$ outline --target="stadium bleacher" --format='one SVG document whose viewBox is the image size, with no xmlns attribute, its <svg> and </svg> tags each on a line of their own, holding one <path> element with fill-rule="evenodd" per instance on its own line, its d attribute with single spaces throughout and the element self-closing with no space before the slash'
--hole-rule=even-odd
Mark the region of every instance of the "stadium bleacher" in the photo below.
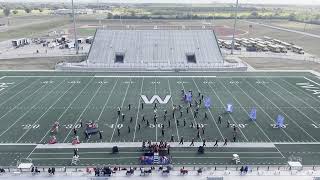
<svg viewBox="0 0 320 180">
<path fill-rule="evenodd" d="M 246 65 L 239 63 L 231 63 L 225 62 L 220 51 L 214 31 L 210 30 L 115 30 L 97 29 L 93 43 L 86 61 L 78 63 L 63 63 L 57 64 L 56 68 L 60 70 L 73 70 L 96 71 L 112 70 L 119 71 L 150 71 L 155 70 L 180 71 L 191 70 L 195 71 L 210 70 L 246 70 Z"/>
</svg>

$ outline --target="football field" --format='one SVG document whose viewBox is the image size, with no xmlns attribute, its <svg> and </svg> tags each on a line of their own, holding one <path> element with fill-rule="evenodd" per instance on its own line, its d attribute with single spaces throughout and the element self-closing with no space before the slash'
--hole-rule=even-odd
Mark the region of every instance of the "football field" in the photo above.
<svg viewBox="0 0 320 180">
<path fill-rule="evenodd" d="M 320 78 L 310 73 L 293 72 L 253 73 L 97 73 L 17 72 L 0 72 L 0 142 L 1 164 L 7 166 L 14 166 L 19 159 L 31 158 L 35 165 L 57 165 L 66 166 L 70 165 L 73 153 L 71 142 L 74 136 L 73 128 L 76 128 L 82 145 L 79 149 L 80 159 L 79 165 L 85 166 L 102 164 L 123 165 L 135 165 L 140 164 L 138 160 L 142 153 L 139 149 L 142 141 L 150 140 L 154 142 L 167 141 L 174 137 L 171 153 L 173 164 L 190 165 L 225 165 L 232 164 L 231 159 L 234 153 L 240 154 L 242 164 L 280 165 L 285 164 L 290 158 L 299 157 L 304 165 L 320 165 L 320 132 Z M 80 123 L 96 122 L 102 134 L 102 139 L 97 135 L 93 135 L 86 139 Z M 50 131 L 54 122 L 59 122 L 60 126 L 59 130 L 55 135 L 58 143 L 54 145 L 42 145 L 47 144 L 52 135 Z M 191 90 L 193 94 L 192 108 L 183 99 L 182 91 L 187 92 Z M 204 139 L 208 142 L 205 154 L 197 154 L 197 149 Z M 275 128 L 276 119 L 278 115 L 284 116 L 284 128 Z M 249 121 L 249 114 L 253 107 L 257 109 L 257 121 Z M 119 145 L 120 150 L 119 154 L 111 154 L 112 145 Z M 195 111 L 194 99 L 198 102 L 202 99 L 197 117 Z M 211 100 L 211 106 L 208 110 L 204 106 L 204 101 L 207 97 Z M 233 113 L 225 113 L 227 104 L 233 104 Z M 188 147 L 192 138 L 197 142 L 195 147 Z M 155 102 L 156 106 L 157 123 L 154 123 L 154 113 Z M 180 106 L 182 110 L 176 110 L 173 117 L 173 106 Z M 125 117 L 116 115 L 118 106 Z M 236 142 L 233 142 L 234 126 L 236 127 Z M 219 147 L 212 147 L 216 139 L 219 140 Z M 221 147 L 225 138 L 229 141 L 227 146 Z M 178 145 L 179 140 L 184 137 L 184 145 Z M 197 138 L 197 124 L 200 129 L 200 134 Z M 221 124 L 217 121 L 220 114 L 222 118 Z M 165 109 L 168 113 L 164 120 Z M 227 127 L 228 121 L 231 127 Z"/>
</svg>

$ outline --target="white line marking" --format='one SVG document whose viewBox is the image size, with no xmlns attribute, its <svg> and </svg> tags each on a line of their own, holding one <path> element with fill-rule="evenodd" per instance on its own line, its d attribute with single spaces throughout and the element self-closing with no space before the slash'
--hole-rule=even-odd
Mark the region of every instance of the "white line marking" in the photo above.
<svg viewBox="0 0 320 180">
<path fill-rule="evenodd" d="M 244 80 L 245 81 L 258 92 L 263 96 L 278 109 L 285 115 L 287 116 L 289 120 L 290 120 L 298 127 L 304 132 L 312 139 L 315 141 L 318 141 L 313 137 L 300 126 L 297 122 L 292 120 L 290 117 L 291 116 L 289 116 L 283 111 L 274 103 L 262 93 L 257 89 L 250 83 L 248 81 Z"/>
<path fill-rule="evenodd" d="M 176 127 L 176 131 L 178 140 L 180 140 L 179 132 L 178 129 L 177 125 L 176 116 L 174 116 L 174 119 Z M 169 79 L 167 79 L 169 90 L 171 97 L 173 94 L 172 93 L 170 84 Z M 171 102 L 171 103 L 172 108 L 174 104 L 172 98 L 170 98 Z M 168 121 L 170 121 L 169 118 Z"/>
<path fill-rule="evenodd" d="M 89 105 L 90 105 L 92 101 L 95 97 L 96 95 L 99 91 L 102 86 L 102 84 L 99 85 L 99 86 L 92 97 L 91 98 L 86 106 L 83 110 L 78 118 L 75 123 L 74 122 L 72 127 L 74 127 L 79 121 L 84 113 L 87 109 Z M 72 131 L 73 128 L 70 128 L 70 130 L 68 134 L 66 136 L 63 142 L 63 143 L 67 140 L 69 136 Z"/>
<path fill-rule="evenodd" d="M 126 89 L 125 95 L 122 102 L 121 107 L 121 111 L 123 109 L 123 105 L 125 101 L 126 97 L 128 93 L 128 90 L 131 84 L 131 83 L 128 83 L 128 85 Z M 111 143 L 116 129 L 116 127 L 117 127 L 120 116 L 118 116 L 116 121 L 115 126 L 113 129 L 113 131 L 112 135 L 110 139 L 110 141 Z M 129 81 L 130 82 L 131 82 L 131 77 Z"/>
<path fill-rule="evenodd" d="M 72 88 L 75 84 L 72 84 L 57 100 L 48 108 L 47 109 L 32 125 L 32 126 L 36 124 L 54 105 L 56 105 L 59 100 Z M 28 130 L 24 132 L 22 136 L 20 136 L 20 138 L 15 142 L 17 143 L 32 129 L 30 128 L 28 129 L 26 129 Z M 65 80 L 63 81 L 56 87 L 60 86 L 61 83 L 65 81 Z"/>
<path fill-rule="evenodd" d="M 224 105 L 222 101 L 215 91 L 210 84 L 208 84 L 211 90 L 212 91 L 213 91 L 215 95 L 218 99 L 222 105 Z M 238 128 L 241 133 L 247 142 L 248 141 L 249 141 L 245 135 L 242 131 L 241 128 Z M 231 115 L 228 116 L 231 117 L 232 120 L 236 125 L 237 123 Z M 206 77 L 205 79 L 207 81 L 208 81 Z"/>
<path fill-rule="evenodd" d="M 282 81 L 291 86 L 292 87 L 293 87 L 301 92 L 314 100 L 315 100 L 320 103 L 320 100 L 319 100 L 315 98 L 314 97 L 303 90 L 290 83 L 284 79 L 282 79 Z M 315 108 L 315 107 L 309 105 L 310 107 Z"/>
<path fill-rule="evenodd" d="M 276 150 L 281 154 L 282 158 L 286 158 L 285 157 L 277 147 L 275 145 Z"/>
<path fill-rule="evenodd" d="M 137 108 L 138 108 L 136 116 L 135 129 L 134 131 L 133 142 L 135 141 L 136 131 L 139 114 L 140 109 L 141 97 L 141 96 L 139 96 L 139 98 Z M 142 94 L 143 90 L 144 83 L 144 79 L 143 77 L 140 91 L 140 95 Z"/>
<path fill-rule="evenodd" d="M 226 87 L 220 80 L 219 82 L 228 92 L 233 98 L 240 106 L 247 116 L 249 119 L 249 114 L 244 108 L 242 105 L 234 95 L 230 92 L 228 88 L 226 88 Z M 270 142 L 272 142 L 271 140 L 263 130 L 258 124 L 258 122 L 257 124 L 255 120 L 254 123 L 267 138 Z M 239 85 L 237 84 L 236 84 L 237 86 Z M 232 77 L 231 79 L 233 80 Z"/>
<path fill-rule="evenodd" d="M 196 126 L 198 123 L 195 118 L 194 114 L 193 109 L 190 108 L 190 111 L 192 115 L 192 117 L 195 123 Z M 199 135 L 201 142 L 203 140 L 201 134 L 202 133 L 199 133 L 200 137 Z M 183 87 L 184 92 L 186 92 L 184 87 L 183 83 L 181 83 L 182 89 Z M 182 78 L 180 77 L 179 77 L 181 82 L 182 82 Z"/>
<path fill-rule="evenodd" d="M 69 105 L 59 117 L 57 120 L 57 122 L 59 122 L 63 115 L 64 115 L 74 102 L 82 93 L 88 86 L 94 78 L 92 77 L 88 83 L 86 85 L 73 100 Z M 40 144 L 43 140 L 47 135 L 50 131 L 51 130 L 51 126 L 49 129 L 45 134 L 40 141 Z"/>
<path fill-rule="evenodd" d="M 265 86 L 267 88 L 279 97 L 288 104 L 299 112 L 308 119 L 315 124 L 317 123 L 314 121 L 304 113 L 300 110 L 294 106 L 288 101 L 286 99 L 279 95 L 279 93 L 277 93 L 272 89 L 269 87 L 265 85 L 262 86 Z M 273 82 L 272 79 L 271 81 Z"/>
<path fill-rule="evenodd" d="M 262 106 L 261 106 L 250 96 L 237 84 L 236 84 L 245 95 L 246 93 L 246 96 L 250 98 L 255 104 L 258 108 L 262 110 L 269 118 L 272 123 L 274 123 L 273 119 L 272 119 L 268 113 L 264 110 Z M 292 142 L 293 142 L 295 141 L 291 138 L 292 137 L 288 135 L 286 131 L 283 131 L 285 130 L 281 128 L 281 129 Z"/>
<path fill-rule="evenodd" d="M 27 158 L 29 158 L 34 151 L 36 150 L 37 146 L 35 146 L 32 151 L 28 154 Z"/>
<path fill-rule="evenodd" d="M 0 80 L 4 79 L 6 76 L 4 76 L 0 78 Z"/>
<path fill-rule="evenodd" d="M 305 77 L 304 76 L 305 79 L 316 84 L 320 86 L 320 84 L 316 82 Z"/>
<path fill-rule="evenodd" d="M 8 131 L 12 127 L 18 122 L 28 113 L 37 105 L 52 92 L 59 86 L 57 86 L 50 91 L 38 101 L 36 102 L 38 103 L 36 103 L 21 116 L 12 124 L 4 131 L 0 134 L 0 137 Z M 43 85 L 26 98 L 20 103 L 18 104 L 20 104 L 30 97 L 41 89 L 45 86 L 47 85 L 45 84 Z M 1 116 L 0 120 L 2 118 Z"/>
<path fill-rule="evenodd" d="M 223 140 L 225 139 L 225 138 L 222 133 L 220 129 L 215 120 L 214 116 L 212 114 L 210 109 L 208 110 L 212 118 L 211 120 L 213 121 L 219 132 Z M 201 92 L 199 88 L 194 79 L 195 78 L 192 78 L 193 82 L 195 85 L 198 91 Z"/>
<path fill-rule="evenodd" d="M 30 87 L 36 82 L 40 80 L 40 79 L 37 80 L 31 83 L 27 86 L 21 90 L 20 91 L 9 98 L 8 98 L 0 104 L 0 107 L 11 99 L 16 96 L 22 92 L 26 89 Z M 17 85 L 21 83 L 22 82 L 18 83 Z M 11 89 L 10 87 L 9 89 Z"/>
<path fill-rule="evenodd" d="M 105 109 L 107 104 L 108 104 L 110 98 L 115 88 L 118 83 L 119 78 L 118 77 L 112 88 L 106 101 L 98 117 L 97 122 L 99 122 L 102 115 Z M 87 143 L 89 140 L 90 139 L 87 139 Z"/>
<path fill-rule="evenodd" d="M 276 84 L 287 92 L 293 96 L 297 99 L 304 104 L 308 106 L 312 109 L 317 113 L 320 114 L 320 112 L 316 110 L 315 109 L 315 108 L 311 106 L 306 102 L 299 97 L 295 95 L 289 91 L 285 88 L 283 87 L 278 83 L 269 78 L 272 82 Z M 297 109 L 294 105 L 293 107 Z M 294 85 L 293 87 L 295 87 Z"/>
</svg>

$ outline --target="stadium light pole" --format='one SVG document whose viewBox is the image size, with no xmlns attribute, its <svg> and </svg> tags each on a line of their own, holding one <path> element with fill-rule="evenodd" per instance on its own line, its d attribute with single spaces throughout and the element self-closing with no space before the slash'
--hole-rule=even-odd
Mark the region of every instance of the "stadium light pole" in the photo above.
<svg viewBox="0 0 320 180">
<path fill-rule="evenodd" d="M 72 0 L 72 7 L 73 21 L 74 35 L 75 44 L 76 54 L 80 53 L 79 52 L 78 43 L 77 39 L 76 26 L 75 17 L 74 4 L 74 0 Z"/>
<path fill-rule="evenodd" d="M 234 38 L 235 40 L 236 26 L 237 21 L 238 7 L 238 0 L 236 0 L 236 6 L 235 13 L 234 26 L 233 30 L 232 43 L 231 53 L 233 56 L 234 52 L 235 41 Z"/>
</svg>

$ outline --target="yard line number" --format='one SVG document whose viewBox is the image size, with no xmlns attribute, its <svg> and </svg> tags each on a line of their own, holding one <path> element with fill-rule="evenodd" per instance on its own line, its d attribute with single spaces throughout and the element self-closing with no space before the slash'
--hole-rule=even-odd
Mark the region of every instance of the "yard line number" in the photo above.
<svg viewBox="0 0 320 180">
<path fill-rule="evenodd" d="M 22 125 L 22 129 L 38 129 L 40 126 L 40 124 L 24 124 L 26 125 Z"/>
<path fill-rule="evenodd" d="M 245 129 L 248 124 L 230 124 L 231 127 L 235 127 L 233 126 L 238 127 L 243 129 L 244 127 Z"/>
</svg>

